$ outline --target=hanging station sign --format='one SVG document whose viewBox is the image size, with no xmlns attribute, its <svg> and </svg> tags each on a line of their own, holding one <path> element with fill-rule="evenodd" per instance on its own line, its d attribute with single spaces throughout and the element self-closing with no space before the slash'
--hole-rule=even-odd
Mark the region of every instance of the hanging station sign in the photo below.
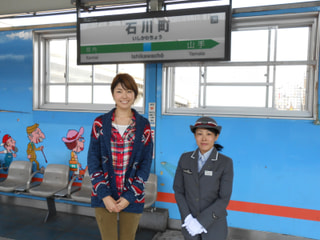
<svg viewBox="0 0 320 240">
<path fill-rule="evenodd" d="M 230 41 L 231 27 L 230 10 L 229 6 L 220 6 L 207 8 L 177 10 L 160 12 L 154 12 L 134 14 L 85 18 L 78 18 L 78 64 L 114 63 L 147 62 L 186 61 L 213 60 L 230 60 Z"/>
</svg>

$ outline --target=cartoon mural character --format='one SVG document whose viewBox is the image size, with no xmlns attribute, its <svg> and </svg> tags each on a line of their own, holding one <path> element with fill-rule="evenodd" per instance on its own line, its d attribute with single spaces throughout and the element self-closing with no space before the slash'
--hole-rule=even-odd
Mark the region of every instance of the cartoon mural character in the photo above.
<svg viewBox="0 0 320 240">
<path fill-rule="evenodd" d="M 16 153 L 18 150 L 15 145 L 16 143 L 16 141 L 8 134 L 7 134 L 3 136 L 1 146 L 2 146 L 6 149 L 4 151 L 0 151 L 0 153 L 4 153 L 5 154 L 3 167 L 5 171 L 7 171 L 14 157 L 16 157 Z"/>
<path fill-rule="evenodd" d="M 34 125 L 27 127 L 26 132 L 27 130 L 28 137 L 30 141 L 30 143 L 28 143 L 27 150 L 27 156 L 31 163 L 35 163 L 36 165 L 36 170 L 40 170 L 39 162 L 37 160 L 37 156 L 35 152 L 38 151 L 42 151 L 43 154 L 45 158 L 45 156 L 43 152 L 43 146 L 38 147 L 37 148 L 35 144 L 37 144 L 43 141 L 44 138 L 45 140 L 45 136 L 44 134 L 39 127 L 39 124 L 34 124 Z"/>
<path fill-rule="evenodd" d="M 69 130 L 66 139 L 64 136 L 62 139 L 68 149 L 71 150 L 71 158 L 69 162 L 70 168 L 70 169 L 73 173 L 73 175 L 79 175 L 82 168 L 80 163 L 79 163 L 77 154 L 84 150 L 84 144 L 85 140 L 82 136 L 84 132 L 84 128 L 82 126 L 79 131 L 78 133 L 76 130 Z"/>
</svg>

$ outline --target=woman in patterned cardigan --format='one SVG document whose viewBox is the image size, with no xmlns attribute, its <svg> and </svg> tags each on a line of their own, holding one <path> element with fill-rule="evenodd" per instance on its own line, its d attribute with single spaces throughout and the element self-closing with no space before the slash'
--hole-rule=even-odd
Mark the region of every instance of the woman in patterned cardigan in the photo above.
<svg viewBox="0 0 320 240">
<path fill-rule="evenodd" d="M 116 107 L 109 112 L 98 117 L 94 120 L 88 153 L 88 169 L 93 184 L 91 204 L 95 209 L 96 218 L 102 238 L 104 240 L 134 240 L 139 221 L 143 211 L 144 205 L 144 184 L 147 180 L 149 176 L 152 159 L 153 147 L 150 125 L 149 121 L 132 108 L 131 108 L 138 94 L 138 88 L 132 76 L 128 74 L 119 74 L 115 76 L 111 85 L 111 91 Z"/>
</svg>

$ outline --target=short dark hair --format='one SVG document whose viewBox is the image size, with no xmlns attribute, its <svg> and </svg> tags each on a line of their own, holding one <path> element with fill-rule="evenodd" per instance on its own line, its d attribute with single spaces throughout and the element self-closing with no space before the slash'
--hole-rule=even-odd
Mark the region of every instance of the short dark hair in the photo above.
<svg viewBox="0 0 320 240">
<path fill-rule="evenodd" d="M 200 127 L 201 129 L 205 129 L 213 133 L 214 135 L 215 133 L 215 137 L 216 136 L 220 134 L 218 130 L 213 128 L 210 128 Z M 199 128 L 194 128 L 194 134 L 196 134 L 196 130 Z"/>
<path fill-rule="evenodd" d="M 111 92 L 113 95 L 115 87 L 120 83 L 121 85 L 124 89 L 128 89 L 133 91 L 135 95 L 135 99 L 137 98 L 138 94 L 138 87 L 133 77 L 130 75 L 126 73 L 118 73 L 114 78 L 111 85 Z"/>
<path fill-rule="evenodd" d="M 216 136 L 220 134 L 218 130 L 217 129 L 207 128 L 207 130 L 208 130 L 215 134 Z"/>
</svg>

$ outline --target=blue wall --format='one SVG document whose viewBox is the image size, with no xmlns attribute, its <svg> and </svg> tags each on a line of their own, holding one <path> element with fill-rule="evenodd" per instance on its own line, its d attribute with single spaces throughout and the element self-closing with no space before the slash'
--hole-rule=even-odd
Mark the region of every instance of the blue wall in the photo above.
<svg viewBox="0 0 320 240">
<path fill-rule="evenodd" d="M 16 145 L 18 149 L 17 156 L 15 159 L 28 160 L 26 151 L 29 141 L 26 131 L 26 127 L 38 123 L 46 138 L 38 146 L 44 146 L 44 153 L 49 163 L 55 163 L 68 164 L 70 156 L 70 150 L 67 149 L 61 138 L 66 136 L 69 129 L 79 130 L 81 126 L 85 128 L 84 134 L 85 140 L 89 140 L 91 127 L 91 123 L 97 114 L 84 113 L 32 111 L 33 87 L 33 57 L 32 30 L 26 31 L 20 31 L 0 32 L 0 110 L 7 110 L 13 112 L 0 112 L 0 140 L 6 134 L 10 134 L 12 138 L 16 140 Z M 47 165 L 41 152 L 37 152 L 37 159 L 42 167 Z M 84 151 L 78 155 L 80 163 L 86 165 L 86 152 Z M 4 158 L 0 154 L 0 159 Z"/>
<path fill-rule="evenodd" d="M 231 157 L 234 162 L 234 187 L 231 200 L 306 209 L 320 210 L 320 193 L 319 189 L 320 181 L 320 163 L 319 159 L 320 151 L 318 137 L 320 133 L 320 126 L 316 126 L 310 121 L 237 118 L 215 118 L 218 123 L 223 126 L 219 139 L 219 143 L 224 146 L 223 153 Z M 196 117 L 170 116 L 162 116 L 157 125 L 157 135 L 156 168 L 160 183 L 159 192 L 173 192 L 171 188 L 173 181 L 173 177 L 171 173 L 177 165 L 181 153 L 195 149 L 196 145 L 188 125 L 195 123 Z M 228 221 L 230 226 L 234 227 L 275 232 L 320 239 L 320 213 L 317 221 L 301 220 L 290 218 L 263 215 L 259 214 L 229 211 Z M 169 208 L 171 218 L 180 218 L 177 206 L 171 203 L 158 203 L 158 206 Z"/>
<path fill-rule="evenodd" d="M 248 118 L 229 118 L 215 117 L 218 123 L 224 127 L 218 142 L 224 146 L 223 153 L 233 158 L 235 175 L 232 200 L 314 210 L 320 210 L 320 193 L 319 189 L 320 181 L 320 146 L 318 138 L 320 134 L 320 126 L 314 125 L 313 121 L 301 120 L 260 119 Z M 0 141 L 7 132 L 13 137 L 19 150 L 15 159 L 27 160 L 26 148 L 29 141 L 27 137 L 26 127 L 38 123 L 46 138 L 42 144 L 49 164 L 54 163 L 68 164 L 70 153 L 61 139 L 66 136 L 68 129 L 78 130 L 84 126 L 85 150 L 78 155 L 81 164 L 86 165 L 86 151 L 88 147 L 92 121 L 99 113 L 62 112 L 54 111 L 32 111 L 33 86 L 32 45 L 31 30 L 21 31 L 0 32 L 0 110 L 8 110 L 14 112 L 0 112 Z M 149 64 L 147 68 L 146 76 L 147 102 L 157 102 L 157 113 L 155 133 L 155 160 L 153 169 L 159 177 L 158 192 L 173 194 L 172 186 L 175 169 L 180 156 L 183 152 L 195 149 L 196 145 L 188 126 L 199 117 L 193 116 L 167 116 L 161 115 L 161 99 L 162 95 L 161 64 Z M 320 221 L 303 220 L 236 211 L 229 211 L 229 226 L 235 227 L 275 232 L 318 239 L 320 238 Z M 158 201 L 155 206 L 168 208 L 172 219 L 180 219 L 176 204 L 163 201 Z M 41 165 L 46 166 L 45 160 L 41 153 L 37 152 L 38 159 Z"/>
</svg>

